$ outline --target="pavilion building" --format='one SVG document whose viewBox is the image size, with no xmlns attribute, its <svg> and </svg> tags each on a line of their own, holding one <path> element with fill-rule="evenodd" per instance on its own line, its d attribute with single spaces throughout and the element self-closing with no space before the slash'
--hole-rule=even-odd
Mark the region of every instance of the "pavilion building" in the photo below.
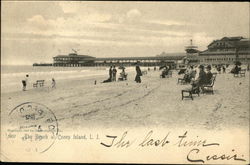
<svg viewBox="0 0 250 165">
<path fill-rule="evenodd" d="M 121 66 L 131 66 L 138 62 L 143 66 L 157 66 L 168 65 L 172 67 L 173 68 L 175 68 L 177 61 L 185 57 L 183 56 L 161 56 L 141 57 L 116 57 L 96 58 L 91 56 L 85 55 L 79 55 L 75 53 L 72 53 L 68 55 L 60 55 L 53 57 L 54 63 L 53 61 L 53 66 L 58 67 L 72 67 L 93 66 L 108 66 L 112 65 Z"/>
<path fill-rule="evenodd" d="M 207 50 L 203 51 L 199 53 L 199 61 L 200 63 L 209 64 L 232 64 L 236 61 L 239 61 L 244 64 L 249 63 L 250 63 L 250 40 L 242 37 L 223 37 L 223 38 L 219 40 L 215 40 L 209 44 Z"/>
</svg>

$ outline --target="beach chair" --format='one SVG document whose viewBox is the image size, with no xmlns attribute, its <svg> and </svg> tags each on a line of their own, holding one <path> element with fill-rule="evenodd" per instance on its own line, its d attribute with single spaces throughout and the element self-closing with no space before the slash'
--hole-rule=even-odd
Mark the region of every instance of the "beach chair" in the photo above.
<svg viewBox="0 0 250 165">
<path fill-rule="evenodd" d="M 191 88 L 183 89 L 181 92 L 182 96 L 182 100 L 185 98 L 191 98 L 193 101 L 193 94 L 197 94 L 199 96 L 200 91 L 199 93 L 199 87 L 194 87 L 196 88 L 193 87 Z M 188 95 L 185 95 L 185 93 L 188 93 Z"/>
<path fill-rule="evenodd" d="M 188 84 L 188 81 L 187 83 L 185 79 L 186 75 L 184 75 L 183 78 L 178 78 L 177 84 L 183 84 L 181 85 Z"/>
<path fill-rule="evenodd" d="M 37 88 L 38 87 L 43 87 L 44 85 L 45 80 L 37 80 L 36 83 L 33 83 L 33 87 Z"/>
<path fill-rule="evenodd" d="M 245 76 L 245 71 L 246 73 L 245 69 L 241 69 L 240 67 L 238 72 L 237 73 L 234 69 L 233 75 L 234 73 L 234 77 L 242 77 L 242 75 Z"/>
<path fill-rule="evenodd" d="M 239 73 L 234 73 L 234 77 L 239 77 Z M 240 71 L 239 70 L 239 72 L 240 72 Z"/>
<path fill-rule="evenodd" d="M 241 77 L 245 77 L 246 69 L 243 69 L 239 71 L 240 78 Z"/>
<path fill-rule="evenodd" d="M 218 74 L 213 74 L 213 76 L 211 80 L 211 83 L 210 84 L 206 84 L 202 85 L 203 93 L 210 93 L 214 94 L 214 84 L 216 79 L 216 75 Z"/>
</svg>

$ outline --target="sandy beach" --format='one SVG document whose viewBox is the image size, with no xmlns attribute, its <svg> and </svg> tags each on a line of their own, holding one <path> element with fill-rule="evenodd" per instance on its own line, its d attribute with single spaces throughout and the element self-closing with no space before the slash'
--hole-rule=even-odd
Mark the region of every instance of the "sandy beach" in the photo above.
<svg viewBox="0 0 250 165">
<path fill-rule="evenodd" d="M 181 89 L 190 88 L 190 85 L 183 85 L 177 84 L 178 77 L 183 77 L 183 75 L 178 75 L 177 71 L 173 71 L 173 76 L 165 79 L 160 78 L 160 71 L 149 71 L 147 75 L 142 76 L 142 84 L 134 82 L 135 73 L 134 68 L 128 68 L 128 80 L 109 83 L 100 83 L 107 78 L 107 75 L 91 76 L 57 80 L 57 84 L 56 89 L 52 89 L 49 82 L 42 88 L 30 88 L 26 91 L 17 91 L 1 93 L 1 127 L 3 131 L 2 138 L 7 138 L 3 144 L 4 152 L 1 153 L 4 160 L 13 161 L 27 160 L 28 161 L 39 161 L 44 160 L 52 162 L 122 162 L 133 163 L 137 162 L 150 163 L 172 163 L 187 162 L 187 155 L 191 149 L 197 147 L 201 149 L 199 155 L 205 157 L 207 153 L 211 155 L 215 153 L 232 155 L 234 151 L 247 161 L 249 157 L 248 151 L 249 119 L 249 72 L 246 73 L 246 77 L 235 78 L 231 73 L 218 74 L 216 80 L 214 88 L 214 95 L 210 94 L 202 94 L 199 96 L 194 96 L 194 100 L 188 99 L 181 100 Z M 30 135 L 25 132 L 19 132 L 21 126 L 32 126 L 33 122 L 22 120 L 24 118 L 11 118 L 10 112 L 17 106 L 26 102 L 32 102 L 39 103 L 49 108 L 56 118 L 57 127 L 58 133 L 55 140 L 49 138 L 41 140 L 23 140 L 24 137 Z M 128 134 L 124 140 L 135 140 L 132 146 L 126 149 L 123 147 L 104 147 L 101 142 L 108 143 L 110 140 L 105 135 L 114 135 L 118 137 L 117 141 L 124 136 L 124 132 Z M 186 132 L 188 134 L 186 139 L 192 143 L 192 140 L 207 140 L 208 143 L 217 142 L 220 146 L 199 147 L 194 144 L 188 147 L 179 147 L 176 145 L 180 137 Z M 163 147 L 155 146 L 142 147 L 138 146 L 150 131 L 154 134 L 150 137 L 156 140 L 164 140 L 164 136 L 170 141 L 169 145 Z M 11 133 L 17 135 L 16 141 L 9 137 L 10 135 L 11 126 L 18 131 Z M 48 133 L 39 131 L 32 134 L 34 139 L 37 135 L 46 137 Z M 37 154 L 36 149 L 47 152 Z M 81 139 L 73 139 L 78 135 L 85 138 Z M 42 124 L 42 128 L 47 128 L 47 122 Z M 20 158 L 19 152 L 25 153 Z M 232 159 L 229 163 L 236 163 Z M 221 161 L 207 161 L 216 163 Z M 96 86 L 94 83 L 95 79 L 97 82 Z M 148 159 L 141 159 L 146 156 Z M 35 125 L 38 121 L 34 120 Z M 136 152 L 137 156 L 133 157 Z M 35 128 L 37 131 L 37 124 Z"/>
<path fill-rule="evenodd" d="M 96 76 L 92 77 L 58 80 L 56 89 L 52 89 L 49 84 L 41 88 L 29 88 L 26 92 L 21 91 L 2 93 L 1 98 L 1 110 L 3 122 L 5 118 L 12 109 L 18 105 L 25 102 L 36 102 L 47 106 L 53 111 L 58 120 L 61 129 L 66 130 L 85 128 L 111 128 L 124 127 L 122 128 L 149 127 L 186 128 L 212 130 L 220 130 L 226 128 L 240 128 L 248 130 L 249 124 L 249 72 L 246 73 L 246 77 L 236 78 L 230 73 L 222 74 L 218 74 L 216 80 L 214 88 L 215 90 L 214 95 L 210 94 L 201 94 L 199 97 L 195 95 L 194 100 L 188 99 L 181 100 L 181 90 L 190 87 L 190 85 L 181 85 L 177 84 L 177 78 L 183 76 L 174 71 L 171 78 L 160 79 L 160 71 L 156 71 L 150 70 L 147 75 L 142 76 L 142 83 L 138 84 L 134 82 L 135 72 L 133 71 L 129 72 L 128 81 L 123 81 L 108 83 L 100 83 L 108 77 L 106 76 Z M 95 80 L 97 80 L 97 84 L 93 85 Z"/>
</svg>

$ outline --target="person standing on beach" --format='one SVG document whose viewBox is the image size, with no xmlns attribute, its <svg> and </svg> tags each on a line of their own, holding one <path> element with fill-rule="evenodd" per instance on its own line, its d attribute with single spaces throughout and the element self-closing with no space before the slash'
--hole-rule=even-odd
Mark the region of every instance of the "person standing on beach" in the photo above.
<svg viewBox="0 0 250 165">
<path fill-rule="evenodd" d="M 56 88 L 56 83 L 54 78 L 52 78 L 52 88 Z"/>
<path fill-rule="evenodd" d="M 116 77 L 117 71 L 114 65 L 113 67 L 113 71 L 112 69 L 113 77 L 113 81 L 116 81 Z"/>
<path fill-rule="evenodd" d="M 226 68 L 223 64 L 222 70 L 223 68 L 223 73 L 226 73 Z"/>
<path fill-rule="evenodd" d="M 109 73 L 109 78 L 111 82 L 113 79 L 113 71 L 112 66 L 110 66 Z"/>
<path fill-rule="evenodd" d="M 22 79 L 23 91 L 26 91 L 27 83 L 28 83 L 28 79 L 29 75 L 26 75 L 24 79 L 23 81 Z"/>
<path fill-rule="evenodd" d="M 136 83 L 141 83 L 141 79 L 140 76 L 142 76 L 142 73 L 140 68 L 138 64 L 136 66 L 136 75 L 135 79 Z"/>
</svg>

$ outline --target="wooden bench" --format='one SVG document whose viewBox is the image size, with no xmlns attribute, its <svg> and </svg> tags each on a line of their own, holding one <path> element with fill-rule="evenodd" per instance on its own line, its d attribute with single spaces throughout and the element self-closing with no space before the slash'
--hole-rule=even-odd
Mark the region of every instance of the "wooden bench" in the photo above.
<svg viewBox="0 0 250 165">
<path fill-rule="evenodd" d="M 178 78 L 177 84 L 183 84 L 181 85 L 188 84 L 188 82 L 186 82 L 185 77 L 186 76 L 188 76 L 186 74 L 182 77 L 184 78 Z"/>
<path fill-rule="evenodd" d="M 43 87 L 44 85 L 45 80 L 37 80 L 36 83 L 33 83 L 33 87 L 37 87 L 35 88 L 39 87 Z"/>
<path fill-rule="evenodd" d="M 191 98 L 193 101 L 193 94 L 197 94 L 199 97 L 199 93 L 198 89 L 199 88 L 195 89 L 193 87 L 191 88 L 185 89 L 181 91 L 182 96 L 182 100 L 185 98 Z M 188 93 L 190 95 L 184 95 L 184 93 Z"/>
<path fill-rule="evenodd" d="M 246 71 L 246 69 L 241 69 L 243 70 L 239 71 L 239 73 L 241 77 L 245 77 Z"/>
<path fill-rule="evenodd" d="M 245 77 L 246 71 L 246 69 L 241 69 L 238 73 L 234 73 L 234 77 Z"/>
<path fill-rule="evenodd" d="M 213 89 L 216 78 L 216 75 L 218 74 L 213 74 L 213 76 L 211 80 L 211 83 L 209 84 L 202 85 L 203 93 L 205 93 L 209 92 L 207 93 L 212 92 L 210 93 L 214 94 L 214 87 Z"/>
</svg>

